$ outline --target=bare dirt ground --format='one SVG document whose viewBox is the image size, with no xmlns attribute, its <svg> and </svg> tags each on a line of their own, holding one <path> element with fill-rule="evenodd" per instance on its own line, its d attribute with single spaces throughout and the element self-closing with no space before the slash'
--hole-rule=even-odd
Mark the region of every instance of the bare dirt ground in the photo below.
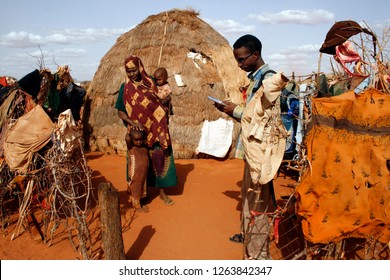
<svg viewBox="0 0 390 280">
<path fill-rule="evenodd" d="M 216 159 L 204 159 L 176 160 L 179 183 L 176 187 L 170 189 L 166 192 L 176 202 L 171 206 L 166 206 L 158 196 L 157 190 L 149 188 L 146 203 L 150 209 L 150 213 L 135 213 L 128 203 L 128 197 L 126 193 L 125 170 L 126 158 L 115 155 L 104 155 L 100 153 L 89 153 L 87 156 L 89 165 L 93 172 L 93 185 L 96 189 L 100 183 L 109 181 L 119 191 L 123 239 L 126 259 L 133 260 L 242 260 L 242 245 L 229 241 L 229 236 L 239 231 L 240 209 L 240 188 L 243 172 L 243 160 L 233 159 L 220 160 Z M 74 250 L 66 234 L 61 229 L 57 230 L 54 240 L 50 246 L 26 231 L 11 242 L 11 234 L 17 217 L 13 217 L 14 223 L 10 225 L 0 238 L 0 260 L 69 260 L 82 259 L 81 255 Z M 90 228 L 93 245 L 91 259 L 104 259 L 101 249 L 101 239 L 99 215 L 97 206 Z M 280 176 L 275 180 L 276 198 L 289 195 L 294 191 L 289 184 L 294 183 L 293 179 Z"/>
</svg>

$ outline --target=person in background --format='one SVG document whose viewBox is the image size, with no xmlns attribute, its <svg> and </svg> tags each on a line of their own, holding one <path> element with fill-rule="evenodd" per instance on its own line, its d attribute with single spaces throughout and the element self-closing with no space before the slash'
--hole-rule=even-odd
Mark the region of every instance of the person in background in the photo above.
<svg viewBox="0 0 390 280">
<path fill-rule="evenodd" d="M 168 126 L 168 119 L 163 105 L 157 95 L 157 88 L 153 80 L 145 71 L 142 61 L 138 56 L 132 55 L 126 59 L 124 64 L 127 78 L 126 82 L 121 85 L 115 107 L 119 116 L 127 127 L 131 127 L 132 129 L 144 131 L 146 136 L 146 145 L 148 149 L 150 161 L 149 168 L 149 173 L 147 179 L 147 186 L 159 188 L 159 196 L 165 204 L 169 206 L 174 204 L 173 200 L 168 197 L 165 190 L 177 185 L 177 177 L 170 134 Z"/>
<path fill-rule="evenodd" d="M 244 244 L 244 259 L 271 259 L 269 248 L 270 241 L 269 236 L 270 227 L 266 213 L 274 211 L 276 205 L 272 177 L 268 182 L 260 184 L 254 184 L 251 174 L 253 167 L 249 165 L 250 160 L 259 160 L 253 157 L 261 157 L 261 154 L 254 153 L 250 145 L 244 146 L 249 137 L 243 137 L 244 127 L 242 122 L 246 114 L 252 120 L 258 119 L 259 127 L 263 123 L 264 130 L 261 134 L 265 133 L 267 113 L 259 117 L 255 116 L 249 111 L 248 106 L 258 91 L 263 85 L 263 81 L 272 77 L 276 72 L 271 70 L 262 57 L 262 43 L 257 37 L 248 34 L 241 37 L 233 44 L 233 53 L 239 68 L 248 73 L 248 77 L 250 82 L 245 92 L 246 94 L 245 106 L 240 106 L 228 100 L 223 101 L 223 105 L 215 103 L 214 106 L 219 110 L 227 114 L 241 123 L 241 129 L 237 144 L 235 157 L 245 159 L 243 182 L 241 188 L 242 209 L 241 222 L 241 232 L 230 237 L 230 240 L 236 242 Z M 263 95 L 252 101 L 261 105 L 260 110 L 264 111 L 279 106 L 278 102 L 268 103 L 267 109 L 263 98 L 267 96 L 267 92 L 263 87 L 262 90 Z M 265 174 L 260 174 L 259 177 L 263 176 Z M 255 217 L 252 213 L 256 213 Z"/>
<path fill-rule="evenodd" d="M 149 208 L 145 205 L 141 205 L 141 199 L 146 197 L 146 179 L 148 172 L 149 164 L 149 160 L 148 151 L 145 145 L 145 131 L 130 128 L 130 131 L 126 134 L 127 154 L 127 171 L 128 169 L 127 179 L 128 185 L 127 192 L 130 196 L 130 201 L 135 210 L 139 212 L 149 212 Z"/>
</svg>

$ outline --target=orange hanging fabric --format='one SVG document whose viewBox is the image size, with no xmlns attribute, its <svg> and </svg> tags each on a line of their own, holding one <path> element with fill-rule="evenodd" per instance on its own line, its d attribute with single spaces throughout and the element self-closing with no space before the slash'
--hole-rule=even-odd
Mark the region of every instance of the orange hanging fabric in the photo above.
<svg viewBox="0 0 390 280">
<path fill-rule="evenodd" d="M 340 95 L 328 98 L 313 99 L 313 126 L 307 134 L 305 141 L 308 159 L 311 164 L 311 170 L 305 174 L 300 185 L 296 189 L 298 197 L 298 214 L 303 218 L 302 227 L 305 237 L 313 243 L 324 243 L 337 242 L 347 237 L 366 238 L 372 237 L 384 243 L 390 242 L 390 126 L 390 96 L 373 88 L 369 88 L 357 95 L 352 90 Z"/>
</svg>

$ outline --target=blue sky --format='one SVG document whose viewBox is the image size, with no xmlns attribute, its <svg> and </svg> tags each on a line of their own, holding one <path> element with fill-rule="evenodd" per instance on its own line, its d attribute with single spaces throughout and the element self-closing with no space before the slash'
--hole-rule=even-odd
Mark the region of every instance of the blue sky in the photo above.
<svg viewBox="0 0 390 280">
<path fill-rule="evenodd" d="M 43 64 L 55 73 L 57 65 L 69 65 L 73 77 L 78 81 L 91 80 L 99 66 L 100 60 L 113 45 L 118 37 L 136 26 L 149 16 L 176 8 L 182 9 L 191 8 L 200 13 L 200 18 L 207 22 L 232 44 L 241 35 L 252 34 L 260 38 L 263 43 L 263 58 L 273 69 L 282 71 L 289 76 L 294 71 L 296 75 L 305 75 L 317 71 L 320 47 L 324 40 L 327 32 L 336 21 L 353 20 L 361 24 L 366 24 L 380 36 L 390 25 L 390 2 L 381 0 L 364 1 L 360 0 L 330 0 L 322 1 L 310 0 L 242 1 L 220 0 L 153 0 L 149 1 L 115 0 L 108 1 L 92 0 L 47 1 L 41 0 L 17 0 L 9 1 L 1 0 L 0 33 L 0 76 L 12 76 L 19 79 Z M 323 72 L 330 72 L 325 62 L 329 60 L 329 55 L 323 55 L 321 66 Z M 44 62 L 39 61 L 43 56 Z"/>
</svg>

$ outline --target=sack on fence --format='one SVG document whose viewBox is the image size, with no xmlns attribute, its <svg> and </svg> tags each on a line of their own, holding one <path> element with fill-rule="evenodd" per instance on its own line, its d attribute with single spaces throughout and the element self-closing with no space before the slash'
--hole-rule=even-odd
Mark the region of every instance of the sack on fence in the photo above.
<svg viewBox="0 0 390 280">
<path fill-rule="evenodd" d="M 42 149 L 49 141 L 54 128 L 54 125 L 46 113 L 41 106 L 37 105 L 29 112 L 18 119 L 9 131 L 5 139 L 4 146 L 4 155 L 7 163 L 12 171 L 17 171 L 22 174 L 27 173 L 29 164 L 30 164 L 34 153 Z"/>
</svg>

